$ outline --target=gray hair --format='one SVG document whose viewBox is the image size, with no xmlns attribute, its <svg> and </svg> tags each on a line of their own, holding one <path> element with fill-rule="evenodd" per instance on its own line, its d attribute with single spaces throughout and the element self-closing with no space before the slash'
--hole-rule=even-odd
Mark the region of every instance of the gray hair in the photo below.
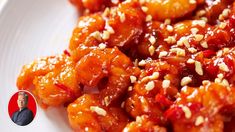
<svg viewBox="0 0 235 132">
<path fill-rule="evenodd" d="M 25 99 L 27 105 L 28 101 L 28 94 L 26 92 L 22 91 L 20 91 L 19 93 L 18 91 L 18 96 L 21 95 L 23 95 Z"/>
</svg>

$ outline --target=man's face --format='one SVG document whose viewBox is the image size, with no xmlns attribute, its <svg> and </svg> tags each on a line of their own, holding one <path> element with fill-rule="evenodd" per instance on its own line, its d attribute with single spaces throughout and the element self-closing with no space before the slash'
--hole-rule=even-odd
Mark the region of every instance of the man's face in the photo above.
<svg viewBox="0 0 235 132">
<path fill-rule="evenodd" d="M 17 99 L 18 107 L 21 109 L 27 106 L 26 100 L 24 96 L 22 95 L 18 95 L 18 101 Z"/>
</svg>

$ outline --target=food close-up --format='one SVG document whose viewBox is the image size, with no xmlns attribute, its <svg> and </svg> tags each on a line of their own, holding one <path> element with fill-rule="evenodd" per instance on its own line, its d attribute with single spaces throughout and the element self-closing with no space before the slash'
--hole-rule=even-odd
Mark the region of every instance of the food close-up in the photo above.
<svg viewBox="0 0 235 132">
<path fill-rule="evenodd" d="M 17 86 L 19 90 L 27 90 L 34 95 L 40 107 L 46 110 L 49 107 L 63 106 L 67 113 L 67 120 L 73 131 L 80 132 L 176 132 L 235 132 L 235 126 L 235 4 L 235 0 L 70 0 L 76 9 L 79 16 L 69 43 L 62 53 L 36 59 L 23 66 L 17 78 Z"/>
</svg>

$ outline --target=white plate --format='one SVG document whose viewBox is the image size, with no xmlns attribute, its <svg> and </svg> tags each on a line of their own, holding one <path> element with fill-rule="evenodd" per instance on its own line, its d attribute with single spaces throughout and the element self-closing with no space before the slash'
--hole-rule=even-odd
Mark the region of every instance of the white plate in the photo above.
<svg viewBox="0 0 235 132">
<path fill-rule="evenodd" d="M 22 127 L 14 124 L 9 117 L 8 112 L 8 102 L 13 94 L 17 91 L 16 84 L 16 79 L 23 65 L 32 61 L 37 57 L 53 55 L 62 53 L 64 49 L 68 47 L 69 39 L 75 26 L 77 18 L 77 13 L 73 6 L 69 2 L 68 0 L 8 0 L 3 9 L 0 9 L 0 73 L 0 131 L 4 132 L 9 131 L 35 131 L 66 132 L 72 130 L 69 126 L 66 113 L 64 109 L 49 108 L 46 112 L 39 107 L 38 106 L 36 117 L 29 125 Z"/>
</svg>

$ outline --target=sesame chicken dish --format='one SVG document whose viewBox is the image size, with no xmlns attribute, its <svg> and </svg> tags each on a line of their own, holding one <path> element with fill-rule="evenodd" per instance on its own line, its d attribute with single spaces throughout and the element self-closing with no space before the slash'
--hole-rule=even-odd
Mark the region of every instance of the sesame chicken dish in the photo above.
<svg viewBox="0 0 235 132">
<path fill-rule="evenodd" d="M 34 94 L 39 104 L 44 108 L 62 106 L 67 110 L 68 120 L 72 129 L 77 132 L 184 132 L 235 132 L 235 0 L 70 0 L 80 14 L 77 25 L 74 29 L 67 49 L 62 53 L 58 55 L 39 58 L 23 67 L 17 79 L 17 87 L 21 90 L 27 90 Z"/>
</svg>

